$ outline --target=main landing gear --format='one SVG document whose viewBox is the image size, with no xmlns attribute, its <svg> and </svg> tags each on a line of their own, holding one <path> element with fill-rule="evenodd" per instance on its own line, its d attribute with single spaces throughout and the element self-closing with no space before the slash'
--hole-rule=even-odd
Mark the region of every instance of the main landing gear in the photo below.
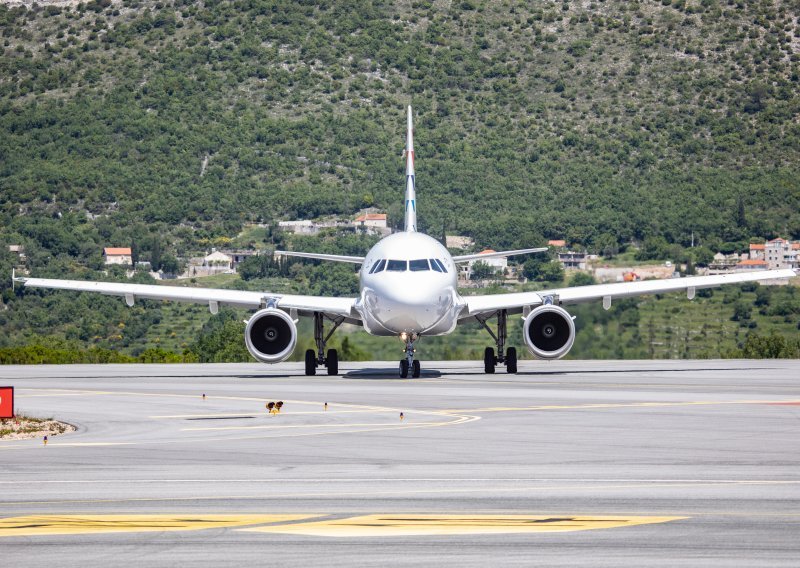
<svg viewBox="0 0 800 568">
<path fill-rule="evenodd" d="M 343 323 L 344 317 L 334 318 L 327 318 L 334 323 L 332 328 L 325 336 L 324 329 L 324 319 L 326 316 L 320 312 L 314 312 L 314 337 L 317 351 L 310 349 L 305 352 L 305 375 L 312 376 L 316 374 L 316 368 L 319 366 L 326 366 L 328 375 L 338 375 L 338 353 L 336 349 L 329 349 L 325 354 L 326 344 L 335 330 Z"/>
<path fill-rule="evenodd" d="M 484 354 L 484 361 L 485 373 L 489 374 L 493 374 L 497 364 L 505 364 L 507 372 L 513 374 L 517 373 L 517 353 L 514 347 L 505 348 L 507 336 L 507 310 L 498 310 L 496 313 L 484 318 L 476 317 L 479 322 L 488 332 L 496 342 L 497 350 L 497 356 L 493 347 L 486 347 Z M 497 333 L 495 334 L 485 321 L 497 314 Z"/>
<path fill-rule="evenodd" d="M 402 378 L 407 378 L 410 370 L 412 378 L 417 378 L 420 376 L 421 370 L 420 362 L 414 358 L 415 349 L 414 346 L 419 337 L 416 333 L 410 333 L 402 332 L 399 337 L 405 344 L 405 357 L 399 362 L 399 376 Z"/>
</svg>

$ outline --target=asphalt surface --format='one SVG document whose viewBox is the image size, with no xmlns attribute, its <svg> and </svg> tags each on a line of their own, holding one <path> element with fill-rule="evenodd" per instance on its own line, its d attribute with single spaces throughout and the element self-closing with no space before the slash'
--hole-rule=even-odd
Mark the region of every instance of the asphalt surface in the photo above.
<svg viewBox="0 0 800 568">
<path fill-rule="evenodd" d="M 15 385 L 18 411 L 73 423 L 79 431 L 48 440 L 0 441 L 0 554 L 6 566 L 197 565 L 608 566 L 800 566 L 800 361 L 522 362 L 518 375 L 483 375 L 477 362 L 424 362 L 421 379 L 397 379 L 395 363 L 342 364 L 342 377 L 303 377 L 301 365 L 136 365 L 0 367 L 0 385 Z M 285 403 L 279 415 L 267 414 L 265 403 L 280 400 Z"/>
</svg>

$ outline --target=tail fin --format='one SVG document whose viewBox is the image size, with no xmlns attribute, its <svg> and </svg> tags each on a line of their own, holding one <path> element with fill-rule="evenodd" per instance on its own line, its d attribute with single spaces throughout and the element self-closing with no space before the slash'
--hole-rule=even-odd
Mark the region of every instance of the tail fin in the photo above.
<svg viewBox="0 0 800 568">
<path fill-rule="evenodd" d="M 416 209 L 415 183 L 414 160 L 413 131 L 412 108 L 408 105 L 407 124 L 407 135 L 406 150 L 405 154 L 406 158 L 406 182 L 405 205 L 405 219 L 404 230 L 407 232 L 416 232 L 417 228 Z"/>
</svg>

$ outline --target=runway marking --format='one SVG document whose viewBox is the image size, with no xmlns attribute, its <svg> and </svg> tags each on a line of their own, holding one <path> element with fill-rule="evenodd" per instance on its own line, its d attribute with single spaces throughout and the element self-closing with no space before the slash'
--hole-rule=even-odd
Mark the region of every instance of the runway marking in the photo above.
<svg viewBox="0 0 800 568">
<path fill-rule="evenodd" d="M 567 532 L 612 528 L 669 522 L 689 518 L 662 516 L 610 516 L 580 515 L 576 516 L 518 515 L 447 515 L 427 514 L 385 515 L 374 514 L 348 518 L 305 522 L 288 525 L 277 525 L 239 529 L 239 531 L 303 535 L 325 537 L 370 537 L 505 534 Z"/>
<path fill-rule="evenodd" d="M 0 537 L 58 535 L 96 533 L 189 531 L 214 528 L 237 527 L 261 524 L 302 520 L 320 516 L 307 514 L 237 515 L 198 514 L 176 515 L 49 515 L 0 518 Z"/>
<path fill-rule="evenodd" d="M 392 428 L 399 427 L 399 424 L 379 423 L 355 423 L 333 424 L 302 424 L 294 425 L 290 424 L 274 423 L 274 424 L 255 426 L 196 427 L 188 428 L 183 428 L 179 431 L 209 431 L 260 430 L 293 429 L 301 429 L 316 428 L 320 429 L 328 427 L 338 428 L 345 427 L 351 428 L 372 427 L 383 427 Z M 426 426 L 437 426 L 454 424 L 459 421 L 425 422 L 407 422 L 403 425 Z"/>
<path fill-rule="evenodd" d="M 673 402 L 646 402 L 624 403 L 600 403 L 569 405 L 547 405 L 516 407 L 493 407 L 462 409 L 451 409 L 440 411 L 447 413 L 486 412 L 531 411 L 564 410 L 581 410 L 627 408 L 647 408 L 693 406 L 738 405 L 751 405 L 764 404 L 768 405 L 779 404 L 795 404 L 800 405 L 800 401 L 750 400 L 739 400 L 735 401 L 695 401 Z"/>
<path fill-rule="evenodd" d="M 607 484 L 594 484 L 589 481 L 584 481 L 585 485 L 494 486 L 486 487 L 453 487 L 429 489 L 409 489 L 367 490 L 349 491 L 341 489 L 326 491 L 298 491 L 281 493 L 280 497 L 286 499 L 313 499 L 334 497 L 339 498 L 352 497 L 360 499 L 426 495 L 490 494 L 511 493 L 517 495 L 522 493 L 549 494 L 555 491 L 589 492 L 590 498 L 595 498 L 597 491 L 666 488 L 726 487 L 741 485 L 781 486 L 788 485 L 799 485 L 800 481 L 749 481 L 735 482 L 714 480 L 706 482 L 667 481 L 654 483 L 643 483 L 611 482 Z M 149 503 L 219 501 L 238 501 L 273 500 L 277 494 L 273 492 L 242 495 L 227 495 L 172 497 L 141 497 L 119 498 L 71 499 L 32 501 L 21 501 L 1 502 L 5 506 L 62 505 L 70 504 Z"/>
</svg>

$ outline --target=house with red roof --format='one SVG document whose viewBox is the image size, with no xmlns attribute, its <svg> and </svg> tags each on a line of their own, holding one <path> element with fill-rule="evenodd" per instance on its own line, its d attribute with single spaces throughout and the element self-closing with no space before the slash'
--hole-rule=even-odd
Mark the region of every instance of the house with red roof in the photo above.
<svg viewBox="0 0 800 568">
<path fill-rule="evenodd" d="M 132 251 L 130 247 L 105 247 L 103 254 L 106 265 L 123 265 L 130 266 L 133 264 L 132 257 Z"/>
</svg>

